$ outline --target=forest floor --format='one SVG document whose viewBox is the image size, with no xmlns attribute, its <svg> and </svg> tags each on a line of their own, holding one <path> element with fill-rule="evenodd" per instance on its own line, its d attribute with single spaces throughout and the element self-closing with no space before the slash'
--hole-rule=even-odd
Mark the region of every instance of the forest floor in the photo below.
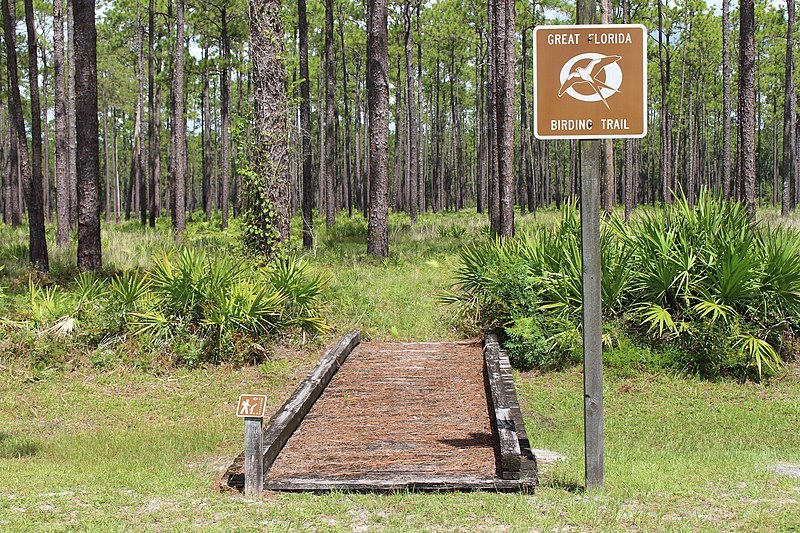
<svg viewBox="0 0 800 533">
<path fill-rule="evenodd" d="M 274 411 L 320 358 L 322 343 L 287 337 L 273 347 L 272 356 L 261 365 L 238 368 L 228 365 L 150 369 L 75 364 L 67 369 L 31 369 L 20 357 L 0 359 L 0 530 L 182 530 L 186 529 L 447 530 L 725 530 L 762 531 L 791 530 L 800 526 L 800 479 L 775 472 L 777 464 L 800 464 L 797 430 L 800 425 L 800 368 L 758 384 L 701 380 L 691 376 L 643 372 L 632 366 L 612 364 L 636 355 L 609 352 L 605 381 L 606 488 L 583 493 L 582 375 L 579 367 L 559 372 L 516 374 L 516 382 L 531 446 L 561 453 L 566 459 L 541 468 L 541 485 L 533 495 L 480 493 L 414 494 L 269 494 L 257 501 L 214 490 L 214 479 L 242 448 L 242 423 L 232 413 L 240 392 L 264 390 Z M 364 256 L 364 223 L 342 219 L 307 258 L 314 267 L 331 275 L 326 315 L 334 327 L 334 336 L 357 327 L 374 340 L 451 340 L 465 337 L 436 298 L 449 286 L 460 246 L 486 234 L 484 217 L 464 212 L 456 215 L 427 215 L 412 229 L 403 217 L 394 217 L 391 232 L 392 256 L 384 261 Z M 123 227 L 106 233 L 106 263 L 123 269 L 147 263 L 147 255 L 164 243 L 162 234 Z M 23 275 L 23 266 L 14 264 L 12 251 L 0 249 L 10 279 Z M 553 210 L 521 221 L 522 225 L 551 223 L 559 217 Z M 198 246 L 217 231 L 197 223 L 191 232 Z M 70 272 L 69 251 L 54 253 L 55 269 Z"/>
</svg>

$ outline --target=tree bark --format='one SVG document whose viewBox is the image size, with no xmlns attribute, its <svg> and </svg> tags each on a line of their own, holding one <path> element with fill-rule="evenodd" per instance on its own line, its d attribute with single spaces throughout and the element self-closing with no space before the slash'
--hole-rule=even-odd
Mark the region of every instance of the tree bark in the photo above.
<svg viewBox="0 0 800 533">
<path fill-rule="evenodd" d="M 755 125 L 755 33 L 754 0 L 741 0 L 740 5 L 740 55 L 739 112 L 740 164 L 740 188 L 744 193 L 744 198 L 748 214 L 755 217 L 756 199 L 755 181 L 756 177 Z"/>
<path fill-rule="evenodd" d="M 105 203 L 104 207 L 106 224 L 110 223 L 111 199 L 109 156 L 108 117 L 108 109 L 104 107 L 103 116 L 103 140 L 104 158 L 105 196 Z"/>
<path fill-rule="evenodd" d="M 499 137 L 499 168 L 501 196 L 500 203 L 501 212 L 500 217 L 500 236 L 505 237 L 512 237 L 514 233 L 514 154 L 515 100 L 516 39 L 515 4 L 514 0 L 505 0 L 504 13 L 499 13 L 499 17 L 505 15 L 505 23 L 502 44 L 505 48 L 504 63 L 505 72 L 502 79 L 502 84 L 504 93 L 499 110 L 503 115 L 498 114 L 498 123 L 503 122 Z"/>
<path fill-rule="evenodd" d="M 345 203 L 348 210 L 348 216 L 352 218 L 353 204 L 353 183 L 352 172 L 351 149 L 351 124 L 348 82 L 347 57 L 344 33 L 344 18 L 340 5 L 339 22 L 339 31 L 342 53 L 343 85 L 344 116 L 345 128 L 345 148 L 344 152 L 345 162 L 345 172 L 346 176 L 344 181 L 345 195 Z"/>
<path fill-rule="evenodd" d="M 206 222 L 211 221 L 213 201 L 211 191 L 212 169 L 211 126 L 210 99 L 209 68 L 209 53 L 208 44 L 206 43 L 203 48 L 202 99 L 202 188 L 203 207 Z"/>
<path fill-rule="evenodd" d="M 29 229 L 29 258 L 34 267 L 44 272 L 49 271 L 49 264 L 44 221 L 42 181 L 42 156 L 41 111 L 39 98 L 37 48 L 37 41 L 34 24 L 34 17 L 32 0 L 25 0 L 25 12 L 28 46 L 29 74 L 29 93 L 31 105 L 32 157 L 32 172 L 28 164 L 28 154 L 17 72 L 17 62 L 14 38 L 14 18 L 8 8 L 8 0 L 3 0 L 4 25 L 9 81 L 12 85 L 9 97 L 9 105 L 11 118 L 15 123 L 18 144 L 19 164 L 21 169 L 22 182 L 28 209 Z"/>
<path fill-rule="evenodd" d="M 220 163 L 221 185 L 221 223 L 223 229 L 228 226 L 230 186 L 230 142 L 229 138 L 230 120 L 230 80 L 229 67 L 230 57 L 227 12 L 226 6 L 221 7 L 221 37 L 222 63 L 220 84 L 221 112 L 221 132 Z"/>
<path fill-rule="evenodd" d="M 368 0 L 367 35 L 367 85 L 369 112 L 369 158 L 370 192 L 368 232 L 368 253 L 380 257 L 388 257 L 388 130 L 389 119 L 388 54 L 388 0 Z"/>
<path fill-rule="evenodd" d="M 783 125 L 783 149 L 781 167 L 781 174 L 783 182 L 781 205 L 781 215 L 788 216 L 790 209 L 790 198 L 791 184 L 793 176 L 792 167 L 795 160 L 794 156 L 795 110 L 794 86 L 793 77 L 793 37 L 795 13 L 794 0 L 787 0 L 787 22 L 786 45 L 785 78 Z"/>
<path fill-rule="evenodd" d="M 77 159 L 76 157 L 78 184 L 78 246 L 77 263 L 80 270 L 90 270 L 99 271 L 102 267 L 101 239 L 100 230 L 99 130 L 98 117 L 96 47 L 95 10 L 95 0 L 72 0 L 74 7 L 75 33 L 76 101 Z"/>
<path fill-rule="evenodd" d="M 252 79 L 254 91 L 254 138 L 253 169 L 260 180 L 260 193 L 267 199 L 270 209 L 262 219 L 265 225 L 259 228 L 263 235 L 274 235 L 260 247 L 269 257 L 273 257 L 279 243 L 287 242 L 289 238 L 288 136 L 286 110 L 286 78 L 285 67 L 281 58 L 283 54 L 283 32 L 280 0 L 250 0 L 250 54 L 252 61 Z"/>
<path fill-rule="evenodd" d="M 76 158 L 76 112 L 75 77 L 74 22 L 73 1 L 67 0 L 67 28 L 68 40 L 66 52 L 67 56 L 67 110 L 68 174 L 69 224 L 71 228 L 75 228 L 77 221 L 77 181 Z"/>
<path fill-rule="evenodd" d="M 155 227 L 156 207 L 158 200 L 156 196 L 156 160 L 158 159 L 160 150 L 156 143 L 155 120 L 155 43 L 154 0 L 149 0 L 148 13 L 148 157 L 148 172 L 149 223 L 149 227 Z"/>
<path fill-rule="evenodd" d="M 731 124 L 731 77 L 730 54 L 730 0 L 722 0 L 722 41 L 723 79 L 722 83 L 723 87 L 723 114 L 722 183 L 723 195 L 726 200 L 730 200 L 731 194 L 731 140 L 730 136 Z"/>
<path fill-rule="evenodd" d="M 412 225 L 416 223 L 419 205 L 419 189 L 418 182 L 419 178 L 418 157 L 418 134 L 416 100 L 416 81 L 413 63 L 413 46 L 411 32 L 411 0 L 405 0 L 403 13 L 405 22 L 405 55 L 406 77 L 406 112 L 407 140 L 409 148 L 407 161 L 409 193 L 409 207 L 410 221 Z"/>
<path fill-rule="evenodd" d="M 45 47 L 40 47 L 42 63 L 42 102 L 44 111 L 42 119 L 43 139 L 43 207 L 45 220 L 52 223 L 52 214 L 50 192 L 50 173 L 49 140 L 48 101 L 48 71 Z"/>
<path fill-rule="evenodd" d="M 334 105 L 335 89 L 335 83 L 333 29 L 333 0 L 325 0 L 325 67 L 326 71 L 325 78 L 325 209 L 326 227 L 331 228 L 335 221 L 334 174 L 335 169 L 334 164 L 335 144 L 334 133 L 335 111 Z"/>
<path fill-rule="evenodd" d="M 147 224 L 147 183 L 146 179 L 147 167 L 145 155 L 145 133 L 142 124 L 142 118 L 144 111 L 144 86 L 145 82 L 144 63 L 145 52 L 144 45 L 144 37 L 145 29 L 141 19 L 141 1 L 137 0 L 138 48 L 138 72 L 139 76 L 138 109 L 138 116 L 136 121 L 139 125 L 138 132 L 138 145 L 139 145 L 136 169 L 136 178 L 137 188 L 135 200 L 140 216 L 140 222 L 143 226 Z"/>
<path fill-rule="evenodd" d="M 174 206 L 172 214 L 172 222 L 176 237 L 180 237 L 185 230 L 186 222 L 186 127 L 184 112 L 184 76 L 185 72 L 184 43 L 184 0 L 176 0 L 176 21 L 175 72 L 173 81 L 174 107 L 174 114 L 172 118 L 172 141 L 174 153 L 174 160 L 172 202 Z"/>
<path fill-rule="evenodd" d="M 602 174 L 604 191 L 603 198 L 603 210 L 607 213 L 611 213 L 615 204 L 616 188 L 616 183 L 614 153 L 614 143 L 613 139 L 601 139 L 603 158 Z M 601 0 L 601 24 L 612 24 L 612 4 L 611 0 Z"/>
<path fill-rule="evenodd" d="M 302 199 L 303 247 L 309 250 L 313 245 L 313 188 L 312 165 L 311 130 L 309 69 L 308 60 L 308 30 L 306 0 L 298 0 L 298 13 L 300 60 L 300 92 L 301 96 L 300 109 L 301 146 L 302 154 Z"/>
</svg>

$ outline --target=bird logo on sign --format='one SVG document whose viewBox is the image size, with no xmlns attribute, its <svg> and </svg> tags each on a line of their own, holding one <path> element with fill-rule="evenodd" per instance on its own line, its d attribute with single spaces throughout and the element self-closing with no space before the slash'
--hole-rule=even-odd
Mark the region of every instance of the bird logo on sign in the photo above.
<svg viewBox="0 0 800 533">
<path fill-rule="evenodd" d="M 623 57 L 616 55 L 605 55 L 597 53 L 584 53 L 573 57 L 566 62 L 560 72 L 560 79 L 561 85 L 558 95 L 560 97 L 566 94 L 579 101 L 590 102 L 602 101 L 606 107 L 610 109 L 607 99 L 620 91 L 622 80 L 622 71 L 618 63 Z"/>
</svg>

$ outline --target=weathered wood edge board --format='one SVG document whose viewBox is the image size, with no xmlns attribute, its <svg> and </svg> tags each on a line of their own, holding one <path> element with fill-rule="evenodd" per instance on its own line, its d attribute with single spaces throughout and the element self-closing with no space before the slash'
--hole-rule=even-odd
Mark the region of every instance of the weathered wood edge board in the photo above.
<svg viewBox="0 0 800 533">
<path fill-rule="evenodd" d="M 335 345 L 325 353 L 316 367 L 301 383 L 292 395 L 270 420 L 264 432 L 264 453 L 263 474 L 265 478 L 276 457 L 329 383 L 336 372 L 352 351 L 361 342 L 360 331 L 355 330 L 347 334 Z M 240 473 L 244 460 L 244 452 L 242 452 L 227 469 L 220 481 L 221 486 L 240 489 L 244 486 L 244 476 Z"/>
<path fill-rule="evenodd" d="M 536 459 L 532 452 L 525 428 L 513 380 L 513 374 L 507 353 L 501 350 L 495 333 L 487 333 L 484 340 L 484 354 L 485 376 L 491 421 L 498 443 L 498 476 L 504 480 L 523 480 L 534 487 L 538 482 Z"/>
<path fill-rule="evenodd" d="M 297 492 L 304 491 L 318 492 L 337 491 L 368 492 L 390 492 L 397 491 L 436 492 L 469 491 L 523 492 L 532 491 L 535 486 L 527 480 L 510 480 L 465 476 L 437 476 L 409 477 L 398 476 L 391 478 L 372 478 L 366 477 L 355 479 L 319 479 L 315 478 L 303 479 L 290 479 L 267 483 L 264 489 L 268 490 Z"/>
</svg>

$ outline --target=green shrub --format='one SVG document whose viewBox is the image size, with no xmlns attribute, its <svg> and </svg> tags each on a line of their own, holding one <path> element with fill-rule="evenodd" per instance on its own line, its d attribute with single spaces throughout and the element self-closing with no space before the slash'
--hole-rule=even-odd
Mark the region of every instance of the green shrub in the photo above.
<svg viewBox="0 0 800 533">
<path fill-rule="evenodd" d="M 205 340 L 205 361 L 244 361 L 257 358 L 254 344 L 264 337 L 271 337 L 290 328 L 297 328 L 313 334 L 324 332 L 328 327 L 320 316 L 321 296 L 326 280 L 318 276 L 312 276 L 304 263 L 289 259 L 278 260 L 266 269 L 251 268 L 247 263 L 224 256 L 212 258 L 187 248 L 175 257 L 165 253 L 155 261 L 152 269 L 146 273 L 147 298 L 138 298 L 136 302 L 144 302 L 141 309 L 131 312 L 129 325 L 134 333 L 175 346 L 181 345 L 187 335 L 196 334 Z M 190 363 L 196 362 L 196 350 L 190 349 L 180 356 Z"/>
<path fill-rule="evenodd" d="M 547 337 L 541 325 L 535 317 L 522 317 L 515 320 L 512 325 L 506 328 L 507 339 L 505 343 L 512 365 L 522 370 L 529 370 L 535 367 L 546 367 L 551 366 L 551 352 Z"/>
<path fill-rule="evenodd" d="M 693 206 L 682 196 L 664 210 L 647 210 L 634 222 L 627 224 L 611 215 L 601 225 L 602 295 L 603 310 L 606 320 L 620 319 L 630 333 L 657 349 L 674 346 L 681 355 L 670 359 L 685 371 L 713 377 L 720 374 L 757 377 L 780 370 L 784 338 L 794 338 L 800 314 L 800 236 L 793 230 L 760 226 L 749 219 L 742 204 L 726 202 L 704 193 Z M 537 324 L 547 324 L 549 339 L 572 334 L 579 324 L 582 304 L 581 281 L 580 223 L 573 204 L 564 208 L 561 223 L 553 228 L 538 228 L 512 239 L 468 246 L 461 252 L 454 290 L 443 299 L 455 305 L 460 314 L 488 327 L 504 327 L 517 353 L 531 353 L 527 339 L 536 344 L 530 317 L 536 317 Z M 547 365 L 547 360 L 528 355 L 514 358 L 519 365 Z"/>
</svg>

